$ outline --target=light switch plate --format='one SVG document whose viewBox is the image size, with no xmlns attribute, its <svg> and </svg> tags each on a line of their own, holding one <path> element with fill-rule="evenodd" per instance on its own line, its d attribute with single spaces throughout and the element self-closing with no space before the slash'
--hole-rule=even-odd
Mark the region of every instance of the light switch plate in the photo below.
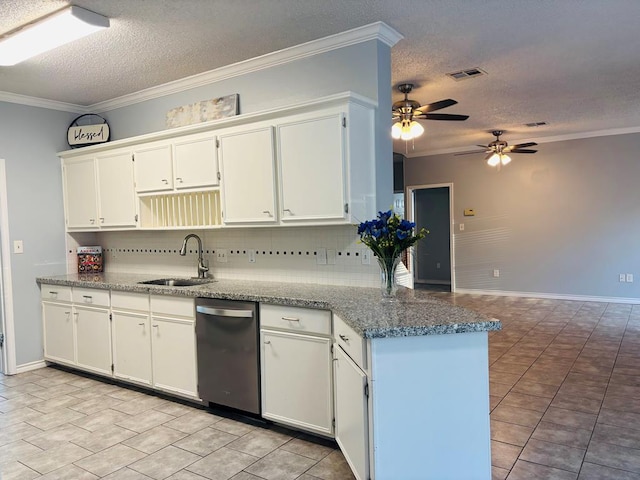
<svg viewBox="0 0 640 480">
<path fill-rule="evenodd" d="M 227 263 L 228 261 L 228 253 L 226 249 L 217 249 L 216 252 L 216 259 L 218 263 Z"/>
<path fill-rule="evenodd" d="M 316 261 L 318 265 L 326 265 L 327 263 L 327 252 L 325 248 L 320 248 L 316 250 Z"/>
<path fill-rule="evenodd" d="M 23 242 L 22 240 L 15 240 L 13 243 L 13 250 L 14 254 L 20 254 L 24 253 L 24 249 Z"/>
<path fill-rule="evenodd" d="M 330 265 L 335 265 L 336 263 L 336 250 L 330 249 L 328 250 L 327 251 L 327 264 Z"/>
</svg>

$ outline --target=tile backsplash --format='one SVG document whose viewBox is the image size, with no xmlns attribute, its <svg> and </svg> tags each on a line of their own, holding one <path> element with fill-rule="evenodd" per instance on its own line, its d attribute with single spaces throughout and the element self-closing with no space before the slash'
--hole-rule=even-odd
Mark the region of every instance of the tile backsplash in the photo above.
<svg viewBox="0 0 640 480">
<path fill-rule="evenodd" d="M 233 228 L 213 230 L 141 231 L 102 232 L 91 234 L 69 234 L 68 239 L 68 272 L 76 272 L 76 260 L 75 247 L 79 245 L 99 245 L 103 247 L 105 271 L 121 273 L 145 273 L 172 276 L 197 276 L 197 243 L 194 238 L 189 240 L 186 257 L 178 255 L 185 235 L 195 232 L 202 239 L 204 254 L 209 263 L 210 275 L 219 279 L 240 279 L 359 286 L 379 286 L 379 269 L 374 257 L 369 264 L 362 264 L 363 251 L 368 251 L 367 247 L 360 243 L 355 226 L 325 226 L 320 227 L 295 227 Z M 327 264 L 318 264 L 323 251 L 327 252 Z"/>
</svg>

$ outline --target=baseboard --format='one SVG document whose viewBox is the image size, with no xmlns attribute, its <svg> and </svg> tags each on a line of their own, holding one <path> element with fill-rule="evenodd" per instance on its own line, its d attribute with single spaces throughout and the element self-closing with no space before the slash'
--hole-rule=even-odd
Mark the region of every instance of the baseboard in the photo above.
<svg viewBox="0 0 640 480">
<path fill-rule="evenodd" d="M 27 364 L 18 365 L 16 368 L 16 373 L 18 374 L 46 367 L 47 363 L 43 360 L 39 360 L 41 361 L 37 361 L 26 363 Z"/>
<path fill-rule="evenodd" d="M 575 295 L 548 293 L 530 292 L 503 291 L 493 290 L 466 289 L 456 288 L 455 293 L 465 294 L 484 295 L 537 298 L 546 299 L 569 300 L 591 302 L 622 303 L 620 304 L 640 304 L 640 298 L 626 297 L 608 297 L 581 295 Z"/>
<path fill-rule="evenodd" d="M 451 281 L 443 280 L 426 280 L 423 279 L 419 280 L 414 280 L 414 283 L 421 284 L 425 284 L 444 285 L 451 285 Z"/>
</svg>

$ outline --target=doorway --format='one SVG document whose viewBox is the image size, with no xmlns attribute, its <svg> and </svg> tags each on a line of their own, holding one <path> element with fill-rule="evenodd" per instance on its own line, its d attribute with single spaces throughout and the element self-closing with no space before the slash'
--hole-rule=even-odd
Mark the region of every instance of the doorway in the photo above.
<svg viewBox="0 0 640 480">
<path fill-rule="evenodd" d="M 407 187 L 407 199 L 408 205 L 407 212 L 410 220 L 416 222 L 416 229 L 426 228 L 430 233 L 413 248 L 411 261 L 412 271 L 415 287 L 440 291 L 455 291 L 454 258 L 452 230 L 453 220 L 453 184 L 433 184 Z"/>
<path fill-rule="evenodd" d="M 16 361 L 13 346 L 13 305 L 11 299 L 11 277 L 9 237 L 8 204 L 6 182 L 6 175 L 5 160 L 0 159 L 0 374 L 16 374 Z"/>
</svg>

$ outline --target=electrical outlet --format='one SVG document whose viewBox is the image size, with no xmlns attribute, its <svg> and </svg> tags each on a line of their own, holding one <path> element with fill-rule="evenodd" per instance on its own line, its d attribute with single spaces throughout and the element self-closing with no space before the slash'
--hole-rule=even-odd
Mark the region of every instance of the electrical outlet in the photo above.
<svg viewBox="0 0 640 480">
<path fill-rule="evenodd" d="M 255 263 L 256 261 L 256 255 L 255 250 L 250 250 L 248 251 L 249 263 Z"/>
<path fill-rule="evenodd" d="M 328 250 L 327 251 L 327 264 L 330 265 L 335 265 L 336 263 L 336 250 L 330 249 Z"/>
<path fill-rule="evenodd" d="M 634 279 L 633 278 L 633 274 L 629 273 L 627 273 L 626 276 L 626 282 L 629 283 L 633 283 Z"/>
<path fill-rule="evenodd" d="M 316 250 L 316 261 L 318 265 L 326 265 L 327 263 L 327 252 L 325 248 L 320 248 Z"/>
<path fill-rule="evenodd" d="M 216 259 L 218 263 L 227 263 L 228 261 L 228 254 L 226 249 L 217 249 L 216 252 Z"/>
<path fill-rule="evenodd" d="M 493 277 L 496 278 L 500 277 L 500 273 L 499 269 L 494 269 L 493 272 Z"/>
<path fill-rule="evenodd" d="M 361 264 L 364 265 L 370 265 L 371 263 L 371 253 L 369 249 L 362 249 L 361 256 Z"/>
<path fill-rule="evenodd" d="M 619 282 L 626 282 L 626 275 L 624 274 L 619 274 Z"/>
<path fill-rule="evenodd" d="M 459 225 L 459 229 L 460 231 L 464 231 L 465 227 L 463 223 L 460 223 Z"/>
</svg>

